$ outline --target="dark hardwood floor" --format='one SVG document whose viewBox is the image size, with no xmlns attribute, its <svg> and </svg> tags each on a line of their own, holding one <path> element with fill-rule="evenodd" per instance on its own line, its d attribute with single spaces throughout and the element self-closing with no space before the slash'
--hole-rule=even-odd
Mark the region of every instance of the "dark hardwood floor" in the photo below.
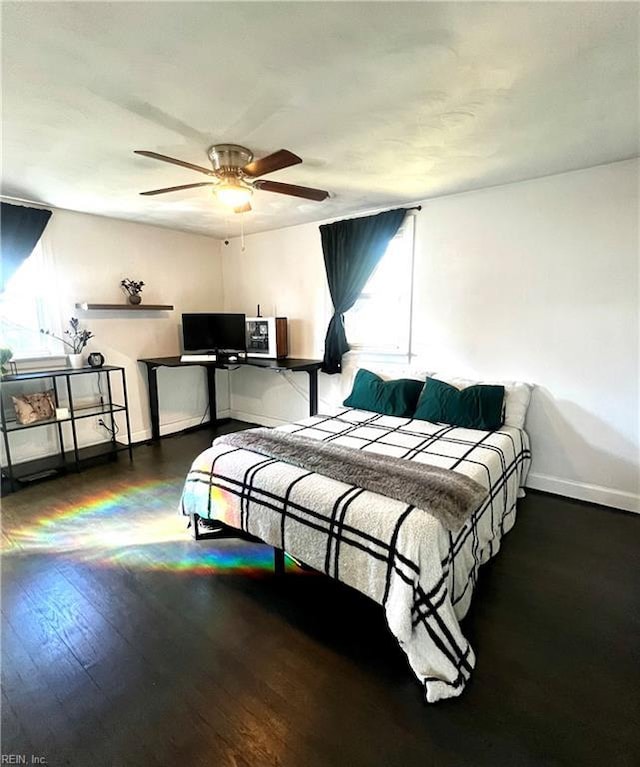
<svg viewBox="0 0 640 767">
<path fill-rule="evenodd" d="M 192 542 L 176 510 L 183 477 L 194 455 L 210 443 L 211 432 L 201 431 L 136 448 L 133 465 L 123 455 L 115 462 L 30 487 L 3 499 L 2 618 L 2 753 L 42 756 L 48 765 L 153 767 L 171 765 L 219 767 L 520 767 L 640 764 L 638 553 L 640 549 L 640 519 L 632 515 L 533 493 L 520 503 L 519 518 L 498 556 L 481 570 L 477 593 L 463 627 L 479 657 L 471 683 L 460 698 L 427 706 L 398 646 L 386 628 L 381 607 L 326 577 L 290 568 L 285 578 L 273 578 L 270 548 L 234 540 Z"/>
</svg>

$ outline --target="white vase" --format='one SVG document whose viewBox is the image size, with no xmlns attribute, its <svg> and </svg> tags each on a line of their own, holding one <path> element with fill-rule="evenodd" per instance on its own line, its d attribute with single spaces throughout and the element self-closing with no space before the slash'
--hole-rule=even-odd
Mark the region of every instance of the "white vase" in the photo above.
<svg viewBox="0 0 640 767">
<path fill-rule="evenodd" d="M 84 366 L 83 361 L 83 355 L 79 353 L 80 354 L 68 354 L 69 363 L 71 368 L 76 369 L 80 369 Z"/>
</svg>

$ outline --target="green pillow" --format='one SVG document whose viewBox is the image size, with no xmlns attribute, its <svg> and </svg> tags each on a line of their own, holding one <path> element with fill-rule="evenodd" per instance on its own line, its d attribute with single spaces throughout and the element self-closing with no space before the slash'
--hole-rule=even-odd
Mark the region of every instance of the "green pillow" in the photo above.
<svg viewBox="0 0 640 767">
<path fill-rule="evenodd" d="M 505 390 L 503 385 L 473 385 L 461 390 L 445 382 L 428 377 L 415 411 L 414 418 L 437 423 L 444 423 L 462 427 L 493 431 L 503 426 L 503 405 Z"/>
<path fill-rule="evenodd" d="M 422 381 L 404 379 L 385 381 L 377 375 L 365 369 L 360 369 L 356 375 L 351 393 L 344 402 L 344 406 L 400 417 L 412 417 L 422 389 L 424 385 Z"/>
</svg>

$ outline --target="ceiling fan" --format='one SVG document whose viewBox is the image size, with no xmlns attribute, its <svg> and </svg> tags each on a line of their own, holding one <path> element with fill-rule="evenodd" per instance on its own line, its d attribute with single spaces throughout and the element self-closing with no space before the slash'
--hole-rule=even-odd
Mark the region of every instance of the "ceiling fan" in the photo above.
<svg viewBox="0 0 640 767">
<path fill-rule="evenodd" d="M 233 144 L 217 144 L 209 148 L 208 155 L 213 167 L 210 169 L 151 151 L 134 149 L 134 153 L 191 169 L 211 177 L 213 181 L 182 185 L 143 192 L 139 193 L 146 196 L 162 194 L 185 189 L 212 185 L 214 194 L 220 202 L 234 209 L 236 213 L 251 211 L 250 201 L 254 190 L 272 192 L 317 201 L 325 200 L 329 195 L 328 191 L 256 178 L 291 166 L 302 162 L 302 159 L 288 150 L 282 149 L 257 160 L 253 160 L 253 153 L 245 147 Z"/>
</svg>

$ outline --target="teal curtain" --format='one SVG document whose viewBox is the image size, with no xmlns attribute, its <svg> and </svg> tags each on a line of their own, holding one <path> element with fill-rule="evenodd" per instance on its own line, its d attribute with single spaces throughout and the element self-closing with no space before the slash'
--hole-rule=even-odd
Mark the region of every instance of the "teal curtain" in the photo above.
<svg viewBox="0 0 640 767">
<path fill-rule="evenodd" d="M 406 209 L 395 209 L 375 215 L 340 221 L 320 226 L 321 238 L 328 284 L 334 309 L 326 334 L 322 371 L 331 374 L 340 373 L 342 368 L 342 357 L 349 349 L 344 326 L 344 314 L 353 306 L 390 242 L 404 220 Z"/>
<path fill-rule="evenodd" d="M 14 205 L 2 202 L 0 212 L 0 248 L 1 258 L 0 281 L 0 292 L 4 291 L 6 284 L 10 278 L 23 262 L 30 255 L 41 236 L 52 214 L 50 210 Z"/>
</svg>

